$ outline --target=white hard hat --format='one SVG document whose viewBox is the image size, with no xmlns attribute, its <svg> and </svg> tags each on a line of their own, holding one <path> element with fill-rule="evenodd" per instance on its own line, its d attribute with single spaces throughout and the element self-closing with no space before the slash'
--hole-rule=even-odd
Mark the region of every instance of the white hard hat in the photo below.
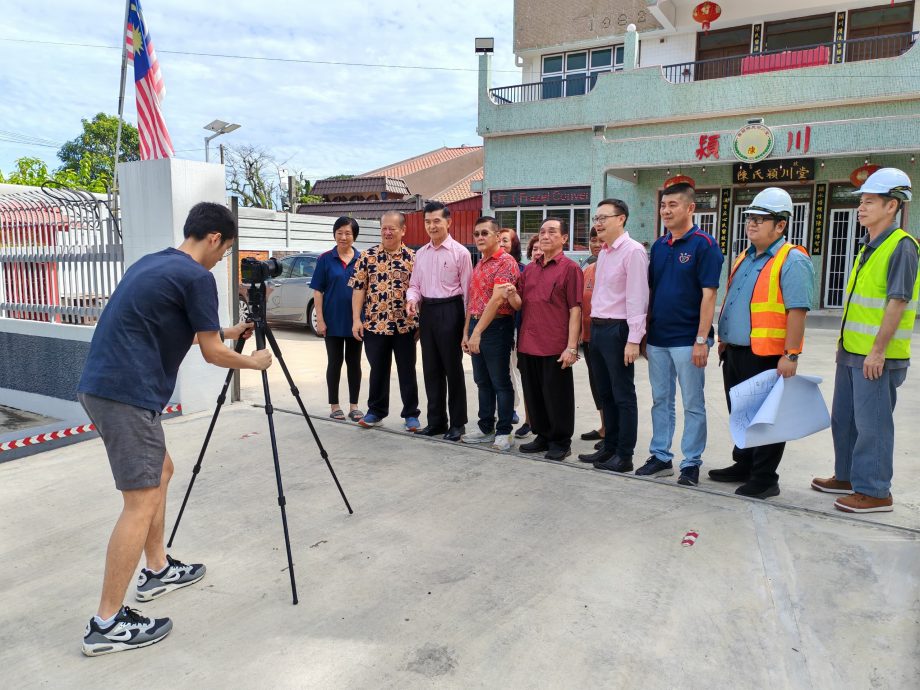
<svg viewBox="0 0 920 690">
<path fill-rule="evenodd" d="M 881 168 L 867 178 L 860 189 L 853 193 L 858 194 L 869 193 L 890 196 L 902 201 L 910 201 L 912 196 L 911 181 L 907 174 L 897 168 Z"/>
<path fill-rule="evenodd" d="M 776 216 L 788 219 L 792 216 L 793 210 L 793 203 L 791 197 L 785 190 L 775 187 L 771 187 L 763 190 L 756 195 L 752 201 L 750 206 L 744 211 L 745 214 L 760 215 L 769 215 Z"/>
</svg>

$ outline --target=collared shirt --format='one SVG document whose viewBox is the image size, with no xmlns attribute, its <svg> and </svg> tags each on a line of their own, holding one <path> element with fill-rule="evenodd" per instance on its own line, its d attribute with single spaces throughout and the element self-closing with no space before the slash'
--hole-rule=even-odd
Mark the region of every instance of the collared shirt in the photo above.
<svg viewBox="0 0 920 690">
<path fill-rule="evenodd" d="M 419 303 L 422 298 L 445 298 L 463 295 L 465 301 L 472 272 L 471 256 L 468 249 L 448 235 L 446 239 L 437 247 L 430 242 L 419 249 L 416 255 L 409 286 L 407 300 Z"/>
<path fill-rule="evenodd" d="M 681 347 L 692 346 L 699 331 L 701 305 L 704 288 L 718 288 L 723 260 L 723 256 L 714 238 L 693 225 L 687 233 L 677 239 L 669 232 L 652 245 L 648 274 L 650 291 L 648 330 L 648 344 L 659 347 Z"/>
<path fill-rule="evenodd" d="M 364 326 L 369 332 L 385 335 L 391 335 L 408 333 L 419 325 L 416 317 L 408 317 L 406 310 L 406 295 L 416 253 L 402 244 L 394 253 L 387 253 L 380 244 L 365 251 L 357 261 L 354 274 L 348 283 L 353 290 L 366 290 L 363 310 Z"/>
<path fill-rule="evenodd" d="M 513 284 L 517 285 L 520 275 L 517 262 L 500 248 L 494 255 L 480 260 L 474 268 L 472 274 L 468 302 L 468 313 L 472 316 L 477 318 L 481 317 L 491 299 L 495 285 L 506 284 Z M 496 316 L 511 316 L 516 312 L 507 300 L 503 300 L 497 311 Z"/>
<path fill-rule="evenodd" d="M 583 273 L 575 262 L 561 253 L 547 261 L 542 258 L 527 265 L 520 279 L 519 291 L 522 298 L 522 320 L 518 344 L 519 353 L 537 356 L 559 356 L 568 346 L 568 333 L 570 310 L 581 305 L 583 294 Z"/>
<path fill-rule="evenodd" d="M 628 342 L 638 344 L 645 334 L 649 299 L 648 270 L 649 260 L 643 245 L 630 237 L 628 232 L 624 232 L 611 246 L 604 244 L 598 257 L 591 308 L 593 318 L 625 319 L 629 327 Z"/>
<path fill-rule="evenodd" d="M 356 249 L 350 262 L 346 265 L 339 255 L 338 249 L 335 248 L 322 254 L 319 258 L 309 286 L 323 295 L 322 306 L 323 318 L 327 326 L 327 336 L 352 338 L 352 290 L 349 286 L 349 281 L 354 272 L 360 253 Z"/>
<path fill-rule="evenodd" d="M 913 294 L 913 286 L 917 276 L 919 257 L 916 246 L 909 238 L 905 237 L 898 244 L 890 258 L 888 267 L 886 295 L 888 299 L 897 299 L 910 302 Z M 897 223 L 890 226 L 880 235 L 871 241 L 868 232 L 860 242 L 865 246 L 860 265 L 865 264 L 869 257 L 898 227 Z M 842 343 L 838 341 L 836 362 L 845 366 L 863 368 L 865 356 L 847 352 L 842 349 Z M 909 359 L 885 359 L 885 369 L 907 368 L 910 363 Z M 857 270 L 858 266 L 854 266 L 852 270 Z"/>
<path fill-rule="evenodd" d="M 584 267 L 583 272 L 584 282 L 582 308 L 582 342 L 590 342 L 590 323 L 592 304 L 592 296 L 594 287 L 596 270 L 596 261 L 597 257 L 590 257 L 595 260 Z"/>
<path fill-rule="evenodd" d="M 757 279 L 762 269 L 786 241 L 784 237 L 780 238 L 758 257 L 754 245 L 749 246 L 745 253 L 745 258 L 737 268 L 725 298 L 718 324 L 718 332 L 720 342 L 741 346 L 749 346 L 751 326 L 750 305 Z M 780 274 L 780 287 L 786 309 L 811 309 L 814 284 L 814 268 L 809 257 L 796 250 L 789 252 Z"/>
</svg>

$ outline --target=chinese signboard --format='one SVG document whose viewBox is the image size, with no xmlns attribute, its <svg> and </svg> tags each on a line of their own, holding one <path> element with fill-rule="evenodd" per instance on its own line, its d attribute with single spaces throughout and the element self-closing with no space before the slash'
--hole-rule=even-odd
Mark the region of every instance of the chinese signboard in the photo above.
<svg viewBox="0 0 920 690">
<path fill-rule="evenodd" d="M 712 159 L 719 159 L 719 134 L 702 134 L 699 138 L 699 145 L 695 153 L 697 160 Z"/>
<path fill-rule="evenodd" d="M 730 188 L 722 188 L 721 193 L 719 224 L 719 245 L 724 257 L 728 255 L 728 246 L 730 225 L 731 197 L 732 192 Z"/>
<path fill-rule="evenodd" d="M 810 253 L 813 255 L 820 255 L 823 251 L 823 238 L 827 200 L 827 184 L 817 184 L 815 193 L 813 222 L 812 243 Z"/>
<path fill-rule="evenodd" d="M 735 184 L 800 182 L 813 180 L 815 176 L 814 159 L 781 159 L 750 163 L 739 163 L 733 165 L 733 180 Z"/>
<path fill-rule="evenodd" d="M 762 124 L 749 124 L 742 128 L 736 133 L 733 143 L 733 153 L 738 160 L 749 163 L 758 162 L 769 156 L 773 149 L 775 139 L 771 130 Z"/>
<path fill-rule="evenodd" d="M 546 188 L 506 190 L 492 190 L 490 194 L 490 207 L 495 208 L 543 206 L 590 205 L 590 186 L 578 187 Z"/>
</svg>

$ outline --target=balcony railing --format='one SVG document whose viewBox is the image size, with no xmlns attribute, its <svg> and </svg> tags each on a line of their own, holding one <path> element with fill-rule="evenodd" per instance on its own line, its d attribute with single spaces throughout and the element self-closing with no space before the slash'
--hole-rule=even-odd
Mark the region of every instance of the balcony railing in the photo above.
<svg viewBox="0 0 920 690">
<path fill-rule="evenodd" d="M 490 93 L 494 101 L 499 104 L 505 104 L 531 102 L 577 95 L 583 95 L 591 91 L 596 83 L 598 73 L 571 75 L 565 78 L 561 77 L 548 77 L 539 82 L 500 87 L 490 89 Z"/>
<path fill-rule="evenodd" d="M 843 40 L 804 46 L 793 49 L 778 50 L 663 66 L 662 69 L 667 80 L 672 83 L 683 83 L 750 74 L 754 74 L 847 62 L 852 62 L 900 56 L 914 44 L 920 31 L 875 37 Z"/>
</svg>

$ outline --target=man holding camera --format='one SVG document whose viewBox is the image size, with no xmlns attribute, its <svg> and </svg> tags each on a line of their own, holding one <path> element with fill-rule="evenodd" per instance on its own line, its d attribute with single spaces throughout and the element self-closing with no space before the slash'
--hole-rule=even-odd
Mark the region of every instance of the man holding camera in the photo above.
<svg viewBox="0 0 920 690">
<path fill-rule="evenodd" d="M 179 366 L 193 343 L 197 342 L 206 361 L 224 368 L 266 370 L 272 363 L 271 353 L 263 349 L 246 357 L 223 345 L 223 338 L 249 338 L 252 326 L 242 322 L 224 331 L 219 325 L 217 285 L 210 271 L 224 256 L 238 234 L 236 222 L 229 210 L 220 204 L 201 202 L 190 210 L 184 228 L 185 239 L 178 249 L 171 248 L 143 257 L 126 271 L 97 324 L 78 390 L 78 398 L 102 438 L 117 488 L 122 492 L 124 506 L 108 545 L 102 594 L 98 610 L 85 629 L 82 653 L 93 656 L 146 646 L 162 640 L 173 628 L 169 618 L 150 619 L 122 604 L 142 551 L 147 559 L 137 581 L 136 600 L 145 602 L 199 581 L 205 574 L 204 564 L 186 565 L 165 553 L 164 526 L 167 489 L 174 467 L 165 445 L 160 416 L 175 387 Z"/>
</svg>

